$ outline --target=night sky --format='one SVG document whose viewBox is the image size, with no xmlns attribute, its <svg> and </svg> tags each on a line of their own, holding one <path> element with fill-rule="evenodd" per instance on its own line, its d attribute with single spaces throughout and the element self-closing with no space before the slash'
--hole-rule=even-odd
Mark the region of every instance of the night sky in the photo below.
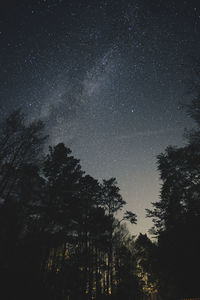
<svg viewBox="0 0 200 300">
<path fill-rule="evenodd" d="M 22 108 L 29 121 L 39 118 L 46 122 L 46 129 L 50 136 L 48 144 L 55 144 L 63 140 L 72 150 L 74 155 L 81 160 L 81 165 L 85 171 L 96 178 L 116 177 L 124 199 L 128 204 L 127 209 L 132 210 L 138 215 L 138 225 L 133 228 L 133 233 L 146 232 L 151 226 L 151 221 L 145 218 L 145 208 L 150 208 L 150 203 L 159 200 L 159 175 L 156 169 L 156 156 L 169 145 L 181 145 L 185 142 L 182 136 L 185 127 L 190 127 L 192 123 L 181 108 L 182 104 L 190 100 L 190 96 L 186 93 L 187 80 L 195 66 L 195 60 L 199 59 L 200 43 L 200 1 L 144 0 L 52 0 L 28 1 L 19 0 L 0 4 L 0 117 L 2 118 L 15 108 Z"/>
</svg>

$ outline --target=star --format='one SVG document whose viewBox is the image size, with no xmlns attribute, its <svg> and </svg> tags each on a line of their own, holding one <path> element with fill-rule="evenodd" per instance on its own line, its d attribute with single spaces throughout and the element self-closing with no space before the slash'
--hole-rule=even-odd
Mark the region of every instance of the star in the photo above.
<svg viewBox="0 0 200 300">
<path fill-rule="evenodd" d="M 194 14 L 198 20 L 199 10 L 191 1 L 185 1 L 185 6 L 170 0 L 168 5 L 156 0 L 153 6 L 146 1 L 116 0 L 87 1 L 83 0 L 72 1 L 48 0 L 29 1 L 21 0 L 18 5 L 12 4 L 12 10 L 16 12 L 13 21 L 9 12 L 1 18 L 0 43 L 0 57 L 3 58 L 1 64 L 0 115 L 3 109 L 7 112 L 22 106 L 28 121 L 41 118 L 45 123 L 47 133 L 50 137 L 50 145 L 60 141 L 71 147 L 74 154 L 83 164 L 83 169 L 96 178 L 116 177 L 128 204 L 138 215 L 138 232 L 146 232 L 151 226 L 145 218 L 145 209 L 159 197 L 158 176 L 155 156 L 161 152 L 170 144 L 179 146 L 182 142 L 181 130 L 177 132 L 177 128 L 184 128 L 188 126 L 188 121 L 179 104 L 185 92 L 184 81 L 190 65 L 190 57 L 199 57 L 200 45 L 199 32 L 200 28 L 196 19 L 194 29 Z M 174 128 L 174 131 L 166 131 L 165 128 Z M 169 5 L 174 2 L 178 5 Z"/>
</svg>

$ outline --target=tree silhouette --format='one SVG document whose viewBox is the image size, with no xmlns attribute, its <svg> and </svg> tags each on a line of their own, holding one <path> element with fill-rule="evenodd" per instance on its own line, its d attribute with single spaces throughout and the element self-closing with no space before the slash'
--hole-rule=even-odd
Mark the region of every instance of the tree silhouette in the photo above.
<svg viewBox="0 0 200 300">
<path fill-rule="evenodd" d="M 49 147 L 49 151 L 45 156 L 42 152 L 43 145 L 47 137 L 43 134 L 44 124 L 40 121 L 36 121 L 30 124 L 26 124 L 23 114 L 19 110 L 14 112 L 2 123 L 0 139 L 1 150 L 0 167 L 0 272 L 4 289 L 8 299 L 46 299 L 51 300 L 104 299 L 108 297 L 114 299 L 121 299 L 123 292 L 128 298 L 142 293 L 136 270 L 136 258 L 134 254 L 134 240 L 123 228 L 121 221 L 130 221 L 132 225 L 136 223 L 136 215 L 127 210 L 121 220 L 117 220 L 116 215 L 126 204 L 121 195 L 115 178 L 107 179 L 100 182 L 89 175 L 85 175 L 80 165 L 80 161 L 72 156 L 71 150 L 62 143 Z M 10 285 L 14 289 L 9 289 Z"/>
<path fill-rule="evenodd" d="M 157 269 L 159 281 L 160 294 L 167 299 L 173 299 L 198 296 L 200 293 L 195 273 L 199 270 L 200 265 L 199 254 L 198 256 L 200 241 L 198 231 L 200 224 L 200 177 L 199 173 L 200 167 L 200 131 L 199 127 L 200 123 L 200 101 L 198 96 L 188 108 L 189 114 L 193 117 L 197 124 L 197 128 L 187 133 L 187 144 L 183 147 L 168 147 L 163 154 L 158 155 L 158 168 L 162 182 L 160 197 L 160 201 L 153 203 L 153 210 L 147 210 L 147 216 L 153 218 L 154 226 L 152 232 L 158 237 L 157 264 L 161 267 Z"/>
</svg>

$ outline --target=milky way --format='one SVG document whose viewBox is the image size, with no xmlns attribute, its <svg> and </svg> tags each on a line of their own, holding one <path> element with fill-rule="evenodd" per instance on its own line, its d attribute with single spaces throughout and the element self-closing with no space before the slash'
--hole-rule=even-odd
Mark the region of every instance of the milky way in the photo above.
<svg viewBox="0 0 200 300">
<path fill-rule="evenodd" d="M 129 208 L 138 214 L 138 225 L 132 229 L 132 233 L 145 232 L 151 227 L 150 220 L 145 219 L 145 208 L 150 207 L 150 203 L 157 200 L 159 196 L 159 175 L 156 170 L 156 156 L 170 144 L 179 145 L 184 143 L 182 136 L 184 128 L 193 125 L 181 109 L 181 104 L 190 100 L 185 91 L 186 82 L 198 58 L 200 47 L 200 9 L 198 1 L 144 1 L 127 1 L 47 0 L 39 1 L 19 1 L 19 3 L 2 6 L 0 24 L 1 53 L 0 98 L 1 117 L 15 108 L 22 107 L 29 121 L 38 118 L 45 121 L 50 143 L 54 144 L 63 141 L 73 150 L 73 154 L 80 159 L 84 170 L 96 178 L 116 177 Z"/>
</svg>

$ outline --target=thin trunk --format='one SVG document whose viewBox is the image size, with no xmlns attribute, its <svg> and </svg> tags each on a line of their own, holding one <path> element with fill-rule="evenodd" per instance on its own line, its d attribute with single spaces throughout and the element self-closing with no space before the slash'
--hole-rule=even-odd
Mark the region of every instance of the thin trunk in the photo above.
<svg viewBox="0 0 200 300">
<path fill-rule="evenodd" d="M 92 299 L 93 283 L 93 246 L 91 241 L 90 240 L 89 253 L 90 251 L 89 255 L 90 259 L 89 268 L 89 291 L 88 296 L 89 294 L 89 299 Z"/>
<path fill-rule="evenodd" d="M 106 270 L 104 270 L 103 277 L 103 293 L 105 296 L 107 292 L 106 285 L 106 273 L 107 275 Z M 104 255 L 103 258 L 103 260 L 106 266 L 106 255 Z"/>
<path fill-rule="evenodd" d="M 110 252 L 108 252 L 108 254 L 107 259 L 108 257 L 107 262 L 107 274 L 106 283 L 107 287 L 106 292 L 107 296 L 109 296 L 109 292 L 110 280 Z"/>
<path fill-rule="evenodd" d="M 57 248 L 54 248 L 54 252 L 52 260 L 52 269 L 54 272 L 57 271 Z"/>
<path fill-rule="evenodd" d="M 62 257 L 60 266 L 61 270 L 64 265 L 66 256 L 66 241 L 63 245 Z"/>
<path fill-rule="evenodd" d="M 98 263 L 98 249 L 96 245 L 95 246 L 95 278 L 96 288 L 95 286 L 96 294 L 96 298 L 98 298 L 99 294 L 99 278 Z"/>
<path fill-rule="evenodd" d="M 110 291 L 112 295 L 113 289 L 113 249 L 111 249 L 111 255 L 110 270 Z"/>
</svg>

